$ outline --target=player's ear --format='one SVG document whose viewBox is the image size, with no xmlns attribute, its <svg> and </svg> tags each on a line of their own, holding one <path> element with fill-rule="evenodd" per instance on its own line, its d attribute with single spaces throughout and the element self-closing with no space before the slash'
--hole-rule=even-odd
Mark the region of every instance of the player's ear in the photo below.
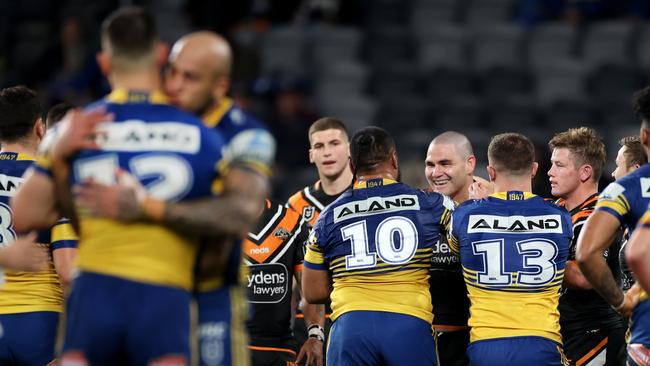
<svg viewBox="0 0 650 366">
<path fill-rule="evenodd" d="M 313 149 L 310 148 L 309 151 L 309 162 L 312 164 L 314 164 L 314 156 Z"/>
<path fill-rule="evenodd" d="M 157 42 L 155 46 L 155 55 L 157 64 L 161 66 L 166 64 L 169 53 L 170 47 L 168 43 L 164 42 Z"/>
<path fill-rule="evenodd" d="M 34 126 L 34 134 L 39 138 L 37 139 L 42 140 L 43 136 L 44 136 L 46 131 L 46 127 L 44 122 L 42 118 L 39 117 Z"/>
<path fill-rule="evenodd" d="M 219 76 L 214 82 L 212 90 L 212 94 L 214 99 L 218 101 L 225 97 L 230 87 L 230 78 L 227 76 Z"/>
<path fill-rule="evenodd" d="M 487 171 L 490 182 L 494 182 L 494 181 L 496 177 L 496 170 L 490 165 L 488 165 L 486 169 Z"/>
<path fill-rule="evenodd" d="M 539 167 L 539 164 L 537 162 L 533 162 L 532 167 L 531 175 L 531 179 L 535 177 Z"/>
<path fill-rule="evenodd" d="M 593 174 L 593 170 L 592 166 L 586 164 L 582 166 L 581 165 L 579 172 L 579 177 L 581 181 L 581 182 L 585 182 L 591 178 Z"/>
<path fill-rule="evenodd" d="M 467 174 L 473 174 L 474 170 L 476 166 L 476 158 L 474 155 L 470 155 L 467 159 L 466 162 L 466 166 Z"/>
<path fill-rule="evenodd" d="M 96 54 L 96 60 L 101 71 L 104 75 L 108 75 L 110 73 L 111 69 L 111 65 L 110 60 L 107 53 L 103 51 L 101 51 Z"/>
</svg>

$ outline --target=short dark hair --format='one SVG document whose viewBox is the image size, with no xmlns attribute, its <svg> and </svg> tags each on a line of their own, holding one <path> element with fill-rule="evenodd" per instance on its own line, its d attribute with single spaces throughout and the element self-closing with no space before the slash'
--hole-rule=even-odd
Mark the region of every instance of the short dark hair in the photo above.
<svg viewBox="0 0 650 366">
<path fill-rule="evenodd" d="M 344 123 L 340 120 L 335 118 L 329 117 L 324 117 L 315 121 L 310 127 L 308 132 L 308 136 L 311 143 L 311 136 L 313 133 L 322 131 L 330 129 L 336 129 L 342 131 L 346 138 L 349 136 L 347 128 Z"/>
<path fill-rule="evenodd" d="M 548 143 L 550 149 L 564 148 L 568 149 L 573 159 L 573 164 L 577 167 L 587 164 L 591 166 L 593 170 L 592 181 L 597 182 L 600 178 L 606 162 L 606 155 L 605 146 L 597 132 L 591 128 L 583 127 L 571 128 L 566 131 L 556 134 Z"/>
<path fill-rule="evenodd" d="M 640 166 L 646 164 L 648 161 L 644 148 L 640 140 L 640 136 L 628 136 L 620 139 L 619 142 L 620 146 L 627 148 L 624 153 L 626 164 L 626 168 L 629 168 L 634 165 L 638 165 Z"/>
<path fill-rule="evenodd" d="M 65 103 L 66 102 L 55 105 L 48 110 L 46 117 L 46 126 L 48 129 L 54 126 L 63 119 L 67 112 L 74 108 L 73 104 Z"/>
<path fill-rule="evenodd" d="M 42 111 L 41 106 L 36 93 L 32 90 L 24 86 L 15 86 L 0 90 L 0 140 L 4 143 L 12 143 L 29 136 L 35 124 L 41 116 Z"/>
<path fill-rule="evenodd" d="M 521 175 L 529 173 L 535 158 L 535 149 L 532 141 L 522 134 L 516 133 L 503 133 L 494 136 L 491 140 L 488 149 L 488 154 L 489 164 L 496 170 L 500 172 L 506 172 L 515 175 Z"/>
<path fill-rule="evenodd" d="M 394 140 L 386 130 L 373 126 L 360 129 L 352 138 L 350 147 L 352 167 L 355 175 L 361 172 L 367 172 L 371 171 L 390 159 L 392 153 L 396 150 L 396 146 Z"/>
<path fill-rule="evenodd" d="M 112 13 L 103 21 L 101 29 L 102 41 L 109 44 L 113 55 L 130 59 L 137 59 L 151 52 L 156 40 L 156 26 L 153 16 L 141 7 L 130 6 L 120 8 Z"/>
<path fill-rule="evenodd" d="M 635 113 L 642 121 L 642 126 L 648 128 L 650 123 L 650 86 L 642 89 L 634 93 L 632 98 L 633 102 L 633 108 Z"/>
</svg>

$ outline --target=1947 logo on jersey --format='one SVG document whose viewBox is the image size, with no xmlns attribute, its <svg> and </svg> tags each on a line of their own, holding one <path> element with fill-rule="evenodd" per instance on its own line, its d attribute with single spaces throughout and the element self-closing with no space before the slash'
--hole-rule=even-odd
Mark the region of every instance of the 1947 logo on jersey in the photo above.
<svg viewBox="0 0 650 366">
<path fill-rule="evenodd" d="M 312 219 L 314 216 L 315 212 L 315 208 L 312 206 L 305 206 L 302 213 L 303 218 L 308 221 Z"/>
</svg>

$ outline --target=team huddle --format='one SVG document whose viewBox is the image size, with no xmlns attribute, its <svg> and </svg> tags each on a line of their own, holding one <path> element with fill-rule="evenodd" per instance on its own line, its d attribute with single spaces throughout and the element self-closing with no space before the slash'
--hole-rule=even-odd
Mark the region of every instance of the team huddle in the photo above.
<svg viewBox="0 0 650 366">
<path fill-rule="evenodd" d="M 612 182 L 600 194 L 598 184 L 606 163 L 605 146 L 595 131 L 584 126 L 557 133 L 548 143 L 552 163 L 549 172 L 538 171 L 533 142 L 521 133 L 504 133 L 493 136 L 487 151 L 487 181 L 475 175 L 476 157 L 467 136 L 450 130 L 433 137 L 423 160 L 428 187 L 411 187 L 401 182 L 397 146 L 388 131 L 368 126 L 350 136 L 344 122 L 326 116 L 309 127 L 309 159 L 318 172 L 319 180 L 280 203 L 268 198 L 275 143 L 264 124 L 242 111 L 227 97 L 232 60 L 230 47 L 222 37 L 210 32 L 193 32 L 174 43 L 168 58 L 158 42 L 153 18 L 141 8 L 127 7 L 114 12 L 102 25 L 102 51 L 96 60 L 113 88 L 108 96 L 82 110 L 51 110 L 43 121 L 36 93 L 22 86 L 0 90 L 0 260 L 3 282 L 0 286 L 0 365 L 9 365 L 315 365 L 617 365 L 650 366 L 650 246 L 650 168 L 646 161 L 650 146 L 650 87 L 634 94 L 634 108 L 641 121 L 640 135 L 622 138 Z M 553 200 L 532 193 L 532 177 L 547 174 Z"/>
</svg>

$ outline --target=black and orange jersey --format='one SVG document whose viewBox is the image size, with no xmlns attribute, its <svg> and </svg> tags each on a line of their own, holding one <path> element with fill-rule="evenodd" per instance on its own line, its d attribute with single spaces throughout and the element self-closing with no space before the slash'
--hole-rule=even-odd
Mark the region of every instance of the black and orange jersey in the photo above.
<svg viewBox="0 0 650 366">
<path fill-rule="evenodd" d="M 293 337 L 291 327 L 291 317 L 292 279 L 296 272 L 301 272 L 304 255 L 304 246 L 308 236 L 309 229 L 304 219 L 296 212 L 280 204 L 266 200 L 264 211 L 254 232 L 249 233 L 242 247 L 244 261 L 248 269 L 245 281 L 247 286 L 251 315 L 247 323 L 252 346 L 261 347 L 287 348 Z"/>
<path fill-rule="evenodd" d="M 336 200 L 344 191 L 334 195 L 328 195 L 322 188 L 321 182 L 317 181 L 312 185 L 308 186 L 292 195 L 288 200 L 286 205 L 300 214 L 308 223 L 310 227 L 313 227 L 321 211 L 327 206 Z"/>
<path fill-rule="evenodd" d="M 621 318 L 595 290 L 587 290 L 564 288 L 559 302 L 560 320 L 562 332 L 588 328 L 593 329 L 602 326 L 618 325 L 622 322 Z M 587 219 L 594 212 L 599 195 L 595 192 L 579 205 L 570 211 L 573 225 L 573 238 L 570 245 L 568 260 L 575 260 L 576 247 L 580 233 Z M 604 252 L 608 265 L 616 277 L 618 273 L 618 259 L 615 251 L 608 250 Z M 562 198 L 555 202 L 560 206 L 565 207 L 565 202 Z"/>
</svg>

